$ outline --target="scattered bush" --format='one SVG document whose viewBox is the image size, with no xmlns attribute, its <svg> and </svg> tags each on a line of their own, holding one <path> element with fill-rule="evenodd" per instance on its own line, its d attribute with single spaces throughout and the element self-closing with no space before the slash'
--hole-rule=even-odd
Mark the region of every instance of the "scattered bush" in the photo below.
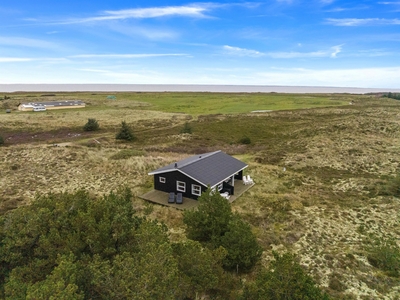
<svg viewBox="0 0 400 300">
<path fill-rule="evenodd" d="M 400 277 L 400 249 L 397 245 L 395 240 L 392 238 L 388 239 L 376 238 L 369 242 L 369 253 L 367 257 L 371 265 L 384 271 L 390 276 L 395 277 Z"/>
<path fill-rule="evenodd" d="M 144 152 L 140 150 L 130 149 L 124 149 L 111 156 L 110 159 L 117 160 L 123 159 L 127 159 L 131 157 L 143 156 L 144 154 Z"/>
<path fill-rule="evenodd" d="M 247 136 L 243 136 L 245 137 L 242 137 L 239 141 L 240 144 L 244 144 L 246 145 L 251 144 L 251 139 Z"/>
<path fill-rule="evenodd" d="M 134 141 L 136 138 L 133 133 L 132 129 L 129 127 L 125 121 L 122 121 L 120 131 L 117 133 L 116 138 L 117 140 Z"/>
<path fill-rule="evenodd" d="M 197 210 L 188 210 L 184 212 L 183 221 L 187 227 L 186 230 L 188 238 L 201 242 L 206 246 L 212 249 L 216 249 L 221 246 L 227 250 L 227 255 L 223 261 L 223 265 L 227 270 L 248 271 L 261 259 L 262 250 L 257 241 L 255 236 L 252 232 L 250 226 L 246 223 L 237 215 L 232 213 L 230 203 L 219 194 L 209 189 L 198 198 L 199 204 Z"/>
<path fill-rule="evenodd" d="M 188 122 L 185 122 L 184 126 L 181 131 L 181 133 L 192 134 L 192 128 Z"/>
<path fill-rule="evenodd" d="M 2 144 L 3 146 L 5 142 L 4 141 L 3 137 L 1 135 L 0 137 L 0 147 Z"/>
<path fill-rule="evenodd" d="M 249 284 L 245 289 L 242 299 L 261 299 L 270 300 L 299 299 L 328 300 L 329 298 L 315 283 L 312 279 L 295 259 L 294 255 L 287 253 L 283 254 L 282 256 L 275 252 L 273 252 L 274 258 L 268 269 L 265 269 L 260 272 L 257 277 L 255 283 Z"/>
<path fill-rule="evenodd" d="M 99 130 L 99 125 L 96 119 L 93 119 L 89 118 L 87 123 L 85 124 L 83 129 L 85 130 L 83 131 L 95 131 Z"/>
</svg>

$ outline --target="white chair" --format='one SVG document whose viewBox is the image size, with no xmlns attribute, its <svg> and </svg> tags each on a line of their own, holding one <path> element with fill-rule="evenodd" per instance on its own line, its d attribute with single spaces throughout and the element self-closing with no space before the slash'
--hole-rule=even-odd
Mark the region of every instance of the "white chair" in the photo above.
<svg viewBox="0 0 400 300">
<path fill-rule="evenodd" d="M 228 192 L 223 192 L 225 193 L 220 193 L 221 196 L 226 199 L 229 200 L 230 196 Z"/>
<path fill-rule="evenodd" d="M 248 185 L 249 183 L 246 176 L 243 176 L 242 180 L 244 185 Z"/>
<path fill-rule="evenodd" d="M 254 183 L 253 179 L 251 179 L 250 175 L 247 175 L 247 182 L 248 180 L 249 184 L 253 184 Z"/>
</svg>

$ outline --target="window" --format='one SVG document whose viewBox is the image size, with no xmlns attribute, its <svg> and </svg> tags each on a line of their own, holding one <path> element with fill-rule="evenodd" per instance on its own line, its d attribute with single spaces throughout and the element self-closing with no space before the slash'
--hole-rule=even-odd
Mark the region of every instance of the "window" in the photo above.
<svg viewBox="0 0 400 300">
<path fill-rule="evenodd" d="M 218 184 L 217 188 L 219 192 L 220 191 L 223 189 L 223 183 L 219 183 L 221 184 Z"/>
<path fill-rule="evenodd" d="M 165 183 L 166 182 L 166 178 L 164 177 L 159 177 L 159 182 L 161 183 Z"/>
<path fill-rule="evenodd" d="M 192 194 L 194 195 L 201 196 L 201 186 L 192 184 Z"/>
<path fill-rule="evenodd" d="M 185 182 L 177 181 L 177 191 L 181 192 L 185 192 L 186 190 L 185 186 L 186 188 L 186 186 Z"/>
</svg>

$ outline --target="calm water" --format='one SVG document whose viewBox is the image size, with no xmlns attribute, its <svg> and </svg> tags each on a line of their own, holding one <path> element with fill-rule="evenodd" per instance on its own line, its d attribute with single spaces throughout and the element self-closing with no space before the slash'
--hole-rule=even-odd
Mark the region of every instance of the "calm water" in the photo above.
<svg viewBox="0 0 400 300">
<path fill-rule="evenodd" d="M 321 87 L 299 86 L 285 86 L 229 85 L 161 85 L 122 84 L 0 84 L 0 92 L 16 92 L 20 91 L 31 92 L 72 92 L 76 91 L 89 92 L 228 92 L 237 93 L 235 92 L 254 93 L 258 92 L 265 93 L 275 92 L 280 93 L 349 93 L 358 94 L 382 92 L 400 92 L 400 89 L 355 88 L 347 87 Z"/>
</svg>

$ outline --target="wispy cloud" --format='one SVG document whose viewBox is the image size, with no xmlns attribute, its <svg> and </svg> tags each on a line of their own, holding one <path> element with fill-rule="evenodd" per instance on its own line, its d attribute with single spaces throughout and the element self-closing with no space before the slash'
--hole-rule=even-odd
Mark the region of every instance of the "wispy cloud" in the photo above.
<svg viewBox="0 0 400 300">
<path fill-rule="evenodd" d="M 343 45 L 334 46 L 328 49 L 323 51 L 301 52 L 294 51 L 290 52 L 262 52 L 254 50 L 236 47 L 225 45 L 223 48 L 225 54 L 230 55 L 239 56 L 258 57 L 262 57 L 264 56 L 272 58 L 283 59 L 309 58 L 318 58 L 327 57 L 336 58 L 341 51 Z"/>
<path fill-rule="evenodd" d="M 387 2 L 378 2 L 378 4 L 389 5 L 400 5 L 400 1 L 391 1 Z"/>
<path fill-rule="evenodd" d="M 332 52 L 330 56 L 333 58 L 336 58 L 337 57 L 337 53 L 338 54 L 341 52 L 342 48 L 343 45 L 339 45 L 335 46 L 331 48 L 332 50 Z"/>
<path fill-rule="evenodd" d="M 345 18 L 341 19 L 335 18 L 330 18 L 326 19 L 326 24 L 337 26 L 349 26 L 347 27 L 356 26 L 365 26 L 384 25 L 400 25 L 400 19 L 395 19 L 373 18 Z"/>
<path fill-rule="evenodd" d="M 87 54 L 68 56 L 71 58 L 106 58 L 113 59 L 118 58 L 122 59 L 143 58 L 159 57 L 176 56 L 189 56 L 189 55 L 181 53 L 175 53 L 157 54 L 146 53 L 142 54 Z"/>
<path fill-rule="evenodd" d="M 24 47 L 51 49 L 58 48 L 60 47 L 57 44 L 50 42 L 44 40 L 27 38 L 17 37 L 1 37 L 0 35 L 0 45 L 13 46 Z"/>
<path fill-rule="evenodd" d="M 224 52 L 229 55 L 242 56 L 258 57 L 263 56 L 266 54 L 255 50 L 247 49 L 238 47 L 228 46 L 230 45 L 225 45 L 224 47 L 223 45 Z"/>
<path fill-rule="evenodd" d="M 348 7 L 335 7 L 324 11 L 327 12 L 333 13 L 338 12 L 349 11 L 362 10 L 369 9 L 370 7 L 366 5 L 358 5 L 360 6 Z"/>
<path fill-rule="evenodd" d="M 324 5 L 328 5 L 333 3 L 334 2 L 336 1 L 334 0 L 320 0 L 319 2 Z"/>
<path fill-rule="evenodd" d="M 31 61 L 34 59 L 30 58 L 14 57 L 0 57 L 0 63 L 5 63 L 22 62 L 26 62 Z"/>
<path fill-rule="evenodd" d="M 144 19 L 166 17 L 181 17 L 202 18 L 206 18 L 205 12 L 209 11 L 213 6 L 212 4 L 208 3 L 201 3 L 199 4 L 195 4 L 183 6 L 173 6 L 157 7 L 141 8 L 118 10 L 111 10 L 102 12 L 100 15 L 91 17 L 76 19 L 70 19 L 62 22 L 60 22 L 64 24 L 83 23 L 105 21 L 115 20 L 138 19 Z"/>
<path fill-rule="evenodd" d="M 0 57 L 0 63 L 5 63 L 24 62 L 30 62 L 34 61 L 49 62 L 65 62 L 69 60 L 65 58 L 61 58 L 41 57 L 35 58 L 33 57 Z"/>
<path fill-rule="evenodd" d="M 266 82 L 270 85 L 283 85 L 306 86 L 326 86 L 349 87 L 364 87 L 369 88 L 374 87 L 378 88 L 387 87 L 395 87 L 397 82 L 400 80 L 400 67 L 394 67 L 392 68 L 375 68 L 343 69 L 327 69 L 319 70 L 315 69 L 293 68 L 288 69 L 278 68 L 263 72 L 259 72 L 254 78 L 259 82 Z"/>
</svg>

